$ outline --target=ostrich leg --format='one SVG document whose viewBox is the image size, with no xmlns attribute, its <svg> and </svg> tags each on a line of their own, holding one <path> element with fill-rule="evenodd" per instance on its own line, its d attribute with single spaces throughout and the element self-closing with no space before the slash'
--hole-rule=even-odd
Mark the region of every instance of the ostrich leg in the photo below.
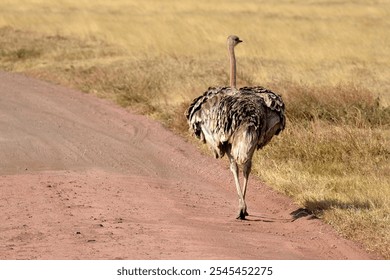
<svg viewBox="0 0 390 280">
<path fill-rule="evenodd" d="M 239 172 L 238 166 L 234 159 L 233 158 L 230 154 L 231 153 L 227 153 L 228 156 L 230 161 L 230 168 L 233 174 L 237 191 L 239 199 L 239 211 L 237 216 L 237 220 L 238 219 L 244 220 L 245 218 L 246 206 L 244 196 L 241 190 L 239 179 L 238 170 Z"/>
<path fill-rule="evenodd" d="M 247 188 L 247 186 L 249 175 L 251 171 L 251 164 L 252 166 L 251 160 L 247 162 L 246 162 L 243 167 L 243 172 L 244 180 L 242 194 L 243 192 L 243 198 L 245 199 L 246 192 Z M 246 206 L 245 208 L 244 215 L 247 216 L 249 215 L 247 211 Z"/>
</svg>

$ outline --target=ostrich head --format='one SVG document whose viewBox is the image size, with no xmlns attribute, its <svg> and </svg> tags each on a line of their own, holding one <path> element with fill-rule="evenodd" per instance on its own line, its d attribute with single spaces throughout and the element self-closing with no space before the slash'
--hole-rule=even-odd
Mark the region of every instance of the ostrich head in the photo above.
<svg viewBox="0 0 390 280">
<path fill-rule="evenodd" d="M 230 46 L 234 47 L 240 43 L 244 41 L 240 40 L 238 36 L 234 35 L 230 35 L 229 37 L 228 35 L 227 42 L 228 46 L 230 47 Z"/>
</svg>

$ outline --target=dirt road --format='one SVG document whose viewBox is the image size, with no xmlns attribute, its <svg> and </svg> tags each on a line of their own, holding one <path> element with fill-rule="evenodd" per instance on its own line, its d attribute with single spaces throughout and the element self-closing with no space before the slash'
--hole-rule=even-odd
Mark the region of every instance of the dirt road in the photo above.
<svg viewBox="0 0 390 280">
<path fill-rule="evenodd" d="M 340 237 L 329 227 L 317 219 L 300 218 L 292 223 L 290 213 L 298 208 L 287 198 L 275 193 L 269 188 L 253 178 L 249 181 L 248 200 L 249 216 L 247 221 L 234 220 L 238 203 L 231 174 L 226 161 L 219 161 L 200 154 L 195 147 L 165 129 L 159 124 L 143 116 L 133 114 L 106 101 L 81 93 L 15 74 L 0 72 L 0 259 L 368 259 L 376 257 L 366 253 L 356 244 Z"/>
</svg>

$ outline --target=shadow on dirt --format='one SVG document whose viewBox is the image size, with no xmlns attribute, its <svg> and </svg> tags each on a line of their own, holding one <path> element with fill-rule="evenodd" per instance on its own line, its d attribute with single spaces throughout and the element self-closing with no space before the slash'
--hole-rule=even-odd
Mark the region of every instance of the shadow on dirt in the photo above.
<svg viewBox="0 0 390 280">
<path fill-rule="evenodd" d="M 275 222 L 284 223 L 289 222 L 293 222 L 299 219 L 304 218 L 309 220 L 314 219 L 318 219 L 323 213 L 325 211 L 333 209 L 370 209 L 371 205 L 367 202 L 361 202 L 357 201 L 349 202 L 348 203 L 333 199 L 325 199 L 323 200 L 307 200 L 304 205 L 304 207 L 299 208 L 295 210 L 290 213 L 291 218 L 278 218 L 270 216 L 260 215 L 251 215 L 246 217 L 246 221 L 261 222 L 267 222 L 271 223 Z"/>
<path fill-rule="evenodd" d="M 325 199 L 321 200 L 307 200 L 304 205 L 304 207 L 301 207 L 295 210 L 290 213 L 291 218 L 285 218 L 275 217 L 263 215 L 248 215 L 244 221 L 252 222 L 275 223 L 275 222 L 282 223 L 286 223 L 293 222 L 299 219 L 304 218 L 308 220 L 319 219 L 325 211 L 333 209 L 365 209 L 367 210 L 371 208 L 371 205 L 367 202 L 361 202 L 357 201 L 351 202 L 346 203 L 335 199 Z"/>
<path fill-rule="evenodd" d="M 308 217 L 308 219 L 315 219 L 320 217 L 325 211 L 335 209 L 344 209 L 342 210 L 355 209 L 368 210 L 372 207 L 368 202 L 356 201 L 349 202 L 345 202 L 334 199 L 325 199 L 321 200 L 307 200 L 305 203 L 303 208 L 299 208 L 289 214 L 292 216 L 292 221 L 305 217 Z"/>
<path fill-rule="evenodd" d="M 306 219 L 317 219 L 318 217 L 310 210 L 306 208 L 298 208 L 297 210 L 293 211 L 290 213 L 291 217 L 291 222 L 293 222 L 298 219 L 305 217 L 309 217 Z"/>
<path fill-rule="evenodd" d="M 277 218 L 268 216 L 260 215 L 250 215 L 246 217 L 245 221 L 258 222 L 274 223 L 275 222 L 284 223 L 293 221 L 291 220 L 293 219 L 285 218 Z"/>
</svg>

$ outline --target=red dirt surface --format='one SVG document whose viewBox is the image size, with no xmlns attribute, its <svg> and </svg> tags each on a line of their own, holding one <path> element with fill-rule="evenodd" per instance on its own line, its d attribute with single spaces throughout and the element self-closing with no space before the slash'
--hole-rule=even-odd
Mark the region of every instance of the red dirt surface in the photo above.
<svg viewBox="0 0 390 280">
<path fill-rule="evenodd" d="M 16 74 L 0 73 L 0 259 L 371 259 L 377 257 L 368 254 L 357 244 L 339 237 L 332 228 L 319 220 L 304 217 L 291 222 L 291 213 L 299 208 L 289 199 L 276 193 L 256 179 L 251 176 L 247 197 L 249 216 L 247 221 L 239 221 L 235 219 L 238 202 L 232 176 L 229 170 L 227 161 L 219 161 L 203 155 L 192 145 L 146 117 L 134 114 L 111 103 L 82 93 Z"/>
</svg>

